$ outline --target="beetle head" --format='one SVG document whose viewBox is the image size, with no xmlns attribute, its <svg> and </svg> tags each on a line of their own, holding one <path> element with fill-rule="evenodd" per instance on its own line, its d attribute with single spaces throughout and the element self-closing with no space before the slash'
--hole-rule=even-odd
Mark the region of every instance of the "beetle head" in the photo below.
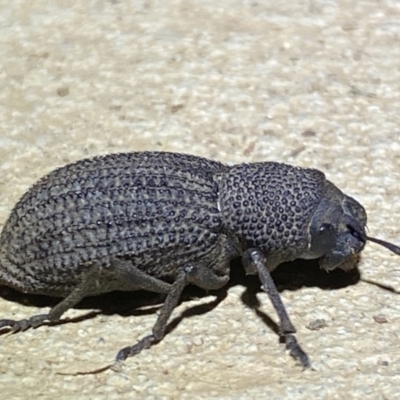
<svg viewBox="0 0 400 400">
<path fill-rule="evenodd" d="M 303 258 L 320 258 L 320 267 L 328 271 L 332 270 L 341 265 L 344 261 L 361 252 L 365 245 L 367 240 L 377 243 L 400 255 L 400 248 L 390 243 L 374 238 L 368 237 L 365 232 L 367 219 L 366 213 L 362 205 L 352 198 L 344 194 L 331 183 L 327 180 L 325 194 L 314 213 L 311 219 L 309 227 L 309 234 L 310 242 L 308 250 Z"/>
</svg>

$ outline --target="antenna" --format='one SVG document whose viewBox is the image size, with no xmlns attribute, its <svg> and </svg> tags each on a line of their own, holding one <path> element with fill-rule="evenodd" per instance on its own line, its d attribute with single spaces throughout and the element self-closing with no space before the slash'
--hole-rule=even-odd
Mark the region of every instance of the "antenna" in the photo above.
<svg viewBox="0 0 400 400">
<path fill-rule="evenodd" d="M 400 255 L 400 247 L 393 244 L 380 239 L 375 238 L 367 236 L 366 235 L 366 239 L 370 241 L 378 244 L 386 248 L 394 253 L 398 255 Z"/>
</svg>

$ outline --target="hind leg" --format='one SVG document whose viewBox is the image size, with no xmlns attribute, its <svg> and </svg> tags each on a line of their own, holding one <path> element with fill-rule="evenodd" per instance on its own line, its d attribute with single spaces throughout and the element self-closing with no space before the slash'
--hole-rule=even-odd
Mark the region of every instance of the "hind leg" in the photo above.
<svg viewBox="0 0 400 400">
<path fill-rule="evenodd" d="M 84 298 L 90 296 L 108 292 L 114 290 L 147 290 L 159 293 L 167 293 L 171 290 L 171 285 L 148 275 L 137 268 L 133 266 L 131 262 L 123 260 L 113 260 L 109 267 L 102 267 L 99 262 L 93 262 L 79 278 L 80 281 L 65 298 L 50 310 L 48 314 L 43 314 L 35 315 L 27 319 L 19 320 L 4 319 L 0 320 L 0 329 L 6 327 L 10 327 L 13 332 L 24 331 L 30 328 L 35 328 L 47 321 L 54 322 L 58 321 L 65 312 L 77 304 Z"/>
<path fill-rule="evenodd" d="M 30 328 L 35 328 L 41 325 L 46 321 L 55 322 L 59 320 L 63 313 L 81 301 L 85 297 L 95 281 L 97 280 L 100 274 L 100 268 L 97 263 L 93 263 L 81 276 L 81 282 L 74 288 L 70 294 L 50 310 L 48 314 L 43 314 L 35 315 L 29 318 L 21 320 L 14 320 L 4 319 L 0 320 L 0 328 L 10 327 L 13 332 L 24 331 Z"/>
</svg>

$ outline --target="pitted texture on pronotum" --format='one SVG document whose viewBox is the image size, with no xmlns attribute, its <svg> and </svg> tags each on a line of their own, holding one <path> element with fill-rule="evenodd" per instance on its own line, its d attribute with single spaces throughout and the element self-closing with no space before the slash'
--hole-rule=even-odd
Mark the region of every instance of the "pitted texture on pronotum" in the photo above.
<svg viewBox="0 0 400 400">
<path fill-rule="evenodd" d="M 221 199 L 224 222 L 228 231 L 235 235 L 240 235 L 248 247 L 257 247 L 269 253 L 278 252 L 297 252 L 302 248 L 306 249 L 309 242 L 308 231 L 305 227 L 309 224 L 310 218 L 324 193 L 325 176 L 322 172 L 312 169 L 302 169 L 282 164 L 270 162 L 266 163 L 242 164 L 231 167 L 226 173 L 221 188 Z"/>
<path fill-rule="evenodd" d="M 64 294 L 74 285 L 84 263 L 99 259 L 106 264 L 111 257 L 131 258 L 134 263 L 149 274 L 157 274 L 170 280 L 175 278 L 177 259 L 186 262 L 200 258 L 211 250 L 221 229 L 221 218 L 217 207 L 218 186 L 214 176 L 225 168 L 222 164 L 193 156 L 168 153 L 147 153 L 116 154 L 83 160 L 56 170 L 39 180 L 17 203 L 3 229 L 0 240 L 1 257 L 8 259 L 8 263 L 0 261 L 0 281 L 27 292 L 40 293 Z M 160 263 L 163 269 L 155 271 Z"/>
</svg>

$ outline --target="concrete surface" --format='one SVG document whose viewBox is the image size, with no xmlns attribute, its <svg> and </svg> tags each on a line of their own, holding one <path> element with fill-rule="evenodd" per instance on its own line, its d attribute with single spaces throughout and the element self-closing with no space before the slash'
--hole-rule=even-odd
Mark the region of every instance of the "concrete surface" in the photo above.
<svg viewBox="0 0 400 400">
<path fill-rule="evenodd" d="M 232 163 L 249 161 L 272 160 L 319 168 L 345 192 L 355 197 L 368 209 L 370 234 L 400 244 L 400 112 L 400 1 L 343 1 L 325 0 L 282 2 L 233 0 L 217 1 L 117 1 L 14 0 L 0 2 L 0 225 L 4 222 L 14 203 L 36 179 L 58 166 L 87 156 L 129 150 L 166 150 L 192 153 Z M 0 390 L 2 398 L 161 399 L 297 399 L 326 398 L 397 399 L 400 380 L 400 295 L 372 282 L 400 290 L 400 258 L 373 244 L 367 245 L 358 267 L 362 277 L 355 283 L 345 277 L 342 289 L 328 289 L 305 275 L 304 287 L 291 290 L 281 273 L 282 298 L 298 331 L 298 339 L 310 355 L 315 370 L 302 372 L 285 352 L 273 330 L 242 299 L 246 286 L 243 277 L 225 290 L 226 298 L 217 304 L 214 296 L 192 292 L 173 314 L 174 329 L 160 344 L 127 361 L 120 370 L 93 375 L 73 375 L 109 364 L 119 348 L 131 344 L 150 331 L 156 317 L 154 304 L 132 312 L 128 303 L 138 295 L 103 298 L 69 311 L 66 316 L 78 321 L 0 337 Z M 21 319 L 48 309 L 48 299 L 35 300 L 3 290 L 0 300 L 0 317 Z M 275 315 L 266 297 L 258 293 L 263 313 L 276 322 Z M 327 326 L 317 331 L 306 328 L 318 319 L 324 319 Z M 116 308 L 85 317 L 93 308 L 103 310 L 110 301 Z"/>
</svg>

